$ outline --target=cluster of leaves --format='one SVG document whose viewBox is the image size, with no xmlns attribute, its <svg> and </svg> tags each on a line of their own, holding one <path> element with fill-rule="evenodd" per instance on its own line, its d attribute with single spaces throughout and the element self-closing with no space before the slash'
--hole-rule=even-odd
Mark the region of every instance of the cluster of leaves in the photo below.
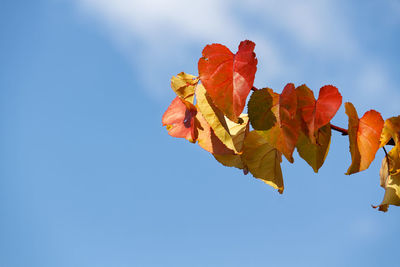
<svg viewBox="0 0 400 267">
<path fill-rule="evenodd" d="M 324 86 L 320 89 L 318 99 L 314 97 L 313 91 L 305 85 L 296 86 L 291 83 L 287 84 L 279 95 L 270 88 L 257 89 L 253 85 L 257 67 L 257 59 L 254 52 L 255 44 L 247 40 L 241 42 L 235 55 L 228 48 L 220 44 L 206 45 L 198 62 L 199 77 L 181 72 L 171 79 L 171 86 L 177 95 L 162 117 L 162 122 L 171 136 L 184 138 L 193 143 L 198 142 L 199 146 L 211 153 L 217 161 L 226 166 L 239 168 L 277 189 L 279 193 L 283 193 L 284 187 L 281 166 L 282 154 L 290 163 L 294 163 L 293 154 L 295 147 L 300 155 L 317 173 L 323 164 L 328 153 L 331 139 L 331 130 L 337 128 L 329 124 L 342 104 L 342 97 L 337 88 L 331 85 Z M 373 160 L 378 149 L 388 144 L 395 145 L 383 160 L 380 173 L 381 185 L 385 190 L 385 196 L 378 208 L 382 211 L 387 211 L 389 205 L 400 205 L 400 116 L 384 120 L 377 111 L 369 110 L 360 119 L 352 103 L 347 102 L 344 107 L 349 118 L 348 130 L 342 130 L 349 136 L 350 150 L 352 162 L 346 174 L 350 175 L 367 169 Z M 248 114 L 242 113 L 246 104 L 247 96 L 253 91 L 248 103 Z"/>
</svg>

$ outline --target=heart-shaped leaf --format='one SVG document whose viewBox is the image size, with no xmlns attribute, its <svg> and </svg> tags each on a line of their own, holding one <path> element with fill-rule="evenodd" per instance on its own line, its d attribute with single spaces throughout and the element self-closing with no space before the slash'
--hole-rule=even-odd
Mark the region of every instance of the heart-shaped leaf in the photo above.
<svg viewBox="0 0 400 267">
<path fill-rule="evenodd" d="M 345 106 L 346 113 L 349 117 L 348 132 L 349 136 L 350 150 L 352 159 L 352 163 L 347 172 L 348 175 L 362 171 L 368 168 L 375 157 L 375 155 L 379 148 L 380 144 L 380 138 L 384 122 L 382 116 L 376 110 L 371 110 L 365 113 L 361 119 L 358 118 L 357 112 L 352 103 L 346 101 Z"/>
<path fill-rule="evenodd" d="M 238 118 L 244 108 L 248 94 L 253 86 L 255 75 L 257 68 L 257 60 L 254 51 L 255 44 L 247 40 L 240 43 L 238 52 L 234 54 L 226 47 L 220 44 L 207 45 L 202 52 L 202 56 L 198 63 L 198 68 L 201 81 L 216 106 L 232 121 L 238 122 Z"/>
<path fill-rule="evenodd" d="M 317 130 L 314 134 L 314 141 L 309 138 L 305 133 L 306 131 L 302 130 L 299 137 L 296 145 L 298 153 L 299 153 L 300 157 L 304 159 L 313 169 L 316 174 L 322 166 L 325 160 L 329 150 L 331 139 L 331 128 L 329 123 Z"/>
<path fill-rule="evenodd" d="M 298 102 L 298 108 L 300 112 L 302 118 L 307 125 L 308 133 L 310 139 L 314 140 L 314 133 L 319 129 L 329 123 L 336 113 L 340 106 L 342 102 L 342 97 L 337 88 L 331 85 L 323 86 L 320 90 L 319 95 L 316 101 L 312 91 L 305 85 L 300 85 L 296 90 Z"/>
</svg>

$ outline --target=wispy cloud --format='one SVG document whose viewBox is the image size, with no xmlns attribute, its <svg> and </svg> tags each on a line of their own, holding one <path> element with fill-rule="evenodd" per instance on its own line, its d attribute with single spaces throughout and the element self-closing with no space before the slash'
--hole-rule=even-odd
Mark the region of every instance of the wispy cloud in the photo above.
<svg viewBox="0 0 400 267">
<path fill-rule="evenodd" d="M 200 50 L 206 43 L 221 42 L 235 50 L 240 40 L 250 39 L 256 42 L 256 50 L 259 61 L 259 70 L 256 81 L 268 85 L 280 85 L 304 77 L 308 78 L 310 74 L 317 75 L 324 67 L 341 83 L 348 82 L 352 88 L 348 96 L 358 95 L 361 104 L 363 99 L 370 101 L 382 87 L 392 88 L 393 80 L 385 71 L 385 64 L 378 60 L 371 61 L 355 31 L 355 27 L 346 15 L 346 10 L 335 1 L 322 0 L 311 0 L 299 2 L 282 0 L 251 0 L 245 1 L 212 0 L 196 1 L 174 0 L 165 1 L 160 0 L 132 1 L 128 0 L 75 0 L 83 12 L 97 19 L 131 60 L 153 95 L 162 99 L 166 94 L 169 77 L 174 74 L 169 71 L 177 64 L 195 67 L 197 59 L 193 59 L 193 46 Z M 361 68 L 342 67 L 361 64 Z M 315 77 L 314 83 L 324 82 Z M 159 74 L 159 79 L 154 79 L 154 73 Z M 398 6 L 393 1 L 392 6 Z M 185 62 L 189 57 L 191 62 Z M 177 69 L 177 73 L 183 70 Z"/>
</svg>

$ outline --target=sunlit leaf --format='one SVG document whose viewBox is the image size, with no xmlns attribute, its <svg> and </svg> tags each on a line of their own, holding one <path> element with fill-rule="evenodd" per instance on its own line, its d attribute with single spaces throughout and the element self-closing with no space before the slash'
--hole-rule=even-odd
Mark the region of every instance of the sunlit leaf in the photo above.
<svg viewBox="0 0 400 267">
<path fill-rule="evenodd" d="M 246 103 L 246 99 L 253 85 L 254 80 L 257 67 L 257 60 L 254 51 L 255 44 L 247 40 L 240 43 L 238 52 L 234 54 L 226 47 L 220 44 L 207 45 L 202 52 L 202 56 L 198 63 L 198 67 L 200 79 L 214 103 L 230 120 L 237 122 L 238 117 L 242 112 Z"/>
<path fill-rule="evenodd" d="M 245 114 L 243 114 L 239 117 L 243 120 L 243 124 L 237 124 L 229 120 L 227 120 L 228 125 L 230 133 L 232 134 L 232 138 L 235 146 L 240 153 L 232 155 L 227 154 L 223 155 L 218 155 L 214 154 L 215 159 L 225 166 L 230 167 L 235 167 L 240 169 L 244 169 L 246 167 L 243 161 L 242 157 L 244 140 L 249 130 L 248 116 Z"/>
<path fill-rule="evenodd" d="M 172 77 L 171 80 L 171 87 L 177 95 L 178 96 L 193 104 L 195 87 L 198 82 L 198 78 L 195 76 L 182 72 L 177 75 Z"/>
<path fill-rule="evenodd" d="M 314 134 L 314 138 L 312 141 L 305 133 L 305 131 L 301 131 L 296 147 L 300 157 L 304 159 L 313 169 L 316 174 L 322 166 L 325 160 L 329 150 L 331 138 L 331 128 L 329 123 L 317 130 Z"/>
<path fill-rule="evenodd" d="M 400 206 L 400 150 L 398 144 L 388 153 L 388 157 L 383 159 L 381 168 L 380 173 L 380 182 L 381 186 L 385 189 L 385 194 L 382 203 L 378 206 L 372 206 L 375 208 L 379 208 L 380 211 L 387 212 L 389 205 L 393 205 Z"/>
<path fill-rule="evenodd" d="M 196 89 L 197 107 L 202 114 L 204 118 L 213 130 L 214 134 L 220 139 L 222 143 L 230 149 L 238 152 L 235 146 L 228 126 L 227 121 L 222 112 L 215 106 L 210 97 L 206 91 L 203 85 L 199 84 Z"/>
<path fill-rule="evenodd" d="M 336 113 L 340 106 L 342 102 L 342 97 L 337 88 L 331 85 L 323 86 L 320 90 L 318 99 L 316 101 L 312 91 L 305 85 L 300 85 L 296 90 L 298 102 L 298 107 L 300 111 L 302 118 L 307 125 L 309 138 L 312 140 L 314 139 L 314 133 L 319 129 L 329 123 Z"/>
<path fill-rule="evenodd" d="M 198 113 L 197 113 L 196 117 L 199 123 L 198 130 L 198 143 L 200 147 L 213 154 L 218 154 L 222 155 L 229 154 L 233 155 L 234 151 L 226 147 L 221 141 L 215 134 L 213 130 L 205 119 L 200 112 Z"/>
<path fill-rule="evenodd" d="M 374 110 L 371 110 L 365 113 L 361 119 L 358 118 L 357 112 L 353 105 L 349 102 L 345 102 L 345 107 L 346 113 L 349 118 L 348 130 L 350 147 L 352 162 L 346 174 L 353 174 L 364 170 L 368 168 L 375 157 L 375 155 L 379 148 L 380 142 L 380 138 L 384 122 L 380 114 Z"/>
<path fill-rule="evenodd" d="M 292 156 L 298 137 L 300 129 L 300 125 L 297 116 L 296 118 L 297 102 L 297 98 L 294 84 L 288 83 L 280 95 L 275 93 L 270 89 L 264 89 L 254 92 L 249 101 L 249 114 L 252 125 L 267 141 L 271 145 L 285 155 L 289 162 L 293 162 L 293 158 Z"/>
<path fill-rule="evenodd" d="M 197 113 L 197 109 L 191 103 L 184 100 L 178 97 L 176 97 L 165 112 L 162 118 L 162 125 L 167 126 L 168 134 L 174 137 L 184 138 L 188 140 L 193 143 L 196 142 L 198 134 L 195 119 Z"/>
<path fill-rule="evenodd" d="M 381 142 L 380 146 L 382 147 L 388 143 L 390 139 L 393 139 L 396 144 L 399 143 L 400 139 L 400 116 L 396 116 L 398 117 L 392 117 L 386 120 L 385 119 L 384 126 L 381 136 Z"/>
<path fill-rule="evenodd" d="M 284 187 L 282 173 L 280 164 L 282 160 L 281 154 L 278 150 L 274 148 L 260 135 L 255 131 L 251 131 L 246 137 L 244 143 L 244 149 L 242 157 L 248 169 L 253 176 L 262 180 L 269 185 L 277 189 L 279 193 L 283 193 Z"/>
</svg>

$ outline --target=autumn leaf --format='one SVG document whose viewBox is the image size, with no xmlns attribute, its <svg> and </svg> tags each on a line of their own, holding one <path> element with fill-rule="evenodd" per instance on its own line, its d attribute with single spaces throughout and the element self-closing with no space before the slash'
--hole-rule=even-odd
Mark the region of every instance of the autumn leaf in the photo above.
<svg viewBox="0 0 400 267">
<path fill-rule="evenodd" d="M 302 118 L 307 125 L 309 138 L 312 140 L 315 138 L 314 133 L 319 129 L 329 123 L 336 113 L 340 106 L 342 102 L 342 97 L 337 88 L 331 85 L 323 86 L 320 90 L 319 95 L 316 101 L 312 91 L 305 85 L 301 85 L 296 89 L 298 104 L 298 108 L 300 112 Z"/>
<path fill-rule="evenodd" d="M 214 134 L 220 139 L 222 143 L 230 149 L 238 152 L 234 144 L 231 133 L 230 133 L 228 125 L 223 113 L 216 107 L 208 94 L 205 89 L 203 85 L 199 84 L 196 89 L 197 107 L 200 112 L 209 125 L 213 130 Z"/>
<path fill-rule="evenodd" d="M 305 131 L 301 131 L 296 146 L 298 152 L 301 158 L 303 158 L 313 169 L 316 174 L 320 168 L 321 168 L 325 160 L 329 150 L 331 139 L 331 128 L 329 123 L 319 129 L 313 134 L 314 138 L 312 141 L 307 134 L 306 136 Z"/>
<path fill-rule="evenodd" d="M 384 126 L 381 136 L 381 142 L 380 147 L 382 147 L 388 143 L 390 139 L 394 139 L 395 144 L 398 144 L 400 140 L 400 116 L 396 116 L 398 117 L 392 117 L 386 120 L 385 119 Z"/>
<path fill-rule="evenodd" d="M 385 190 L 385 194 L 383 200 L 381 204 L 377 206 L 373 206 L 374 208 L 378 208 L 380 211 L 387 212 L 389 205 L 393 205 L 400 206 L 400 150 L 397 144 L 388 154 L 383 160 L 382 163 L 380 173 L 380 184 Z"/>
<path fill-rule="evenodd" d="M 381 136 L 381 141 L 380 146 L 384 146 L 388 143 L 390 139 L 394 139 L 395 145 L 389 152 L 387 156 L 383 159 L 381 168 L 380 173 L 380 185 L 385 189 L 385 193 L 384 198 L 382 202 L 379 206 L 373 206 L 373 207 L 385 212 L 388 210 L 389 205 L 393 205 L 400 206 L 400 116 L 394 117 L 385 120 L 384 125 Z"/>
<path fill-rule="evenodd" d="M 195 143 L 197 139 L 198 135 L 197 127 L 195 119 L 197 112 L 197 110 L 195 106 L 189 102 L 179 97 L 176 97 L 165 112 L 162 118 L 162 125 L 166 126 L 169 135 L 180 138 L 184 138 L 188 140 L 193 143 Z"/>
<path fill-rule="evenodd" d="M 249 131 L 249 119 L 247 114 L 243 114 L 239 117 L 243 120 L 243 123 L 239 124 L 233 122 L 229 120 L 227 120 L 229 131 L 232 135 L 233 142 L 236 148 L 239 152 L 233 155 L 228 154 L 220 155 L 214 154 L 215 159 L 225 166 L 230 167 L 235 167 L 241 169 L 245 169 L 246 167 L 243 161 L 242 156 L 243 151 L 244 140 Z"/>
<path fill-rule="evenodd" d="M 234 151 L 226 147 L 221 141 L 215 134 L 213 130 L 202 115 L 201 113 L 197 113 L 196 117 L 199 123 L 198 130 L 199 134 L 198 135 L 198 143 L 200 147 L 213 154 L 218 154 L 222 155 L 227 154 L 234 154 Z"/>
<path fill-rule="evenodd" d="M 264 131 L 268 130 L 273 127 L 277 123 L 277 119 L 275 115 L 276 111 L 279 101 L 279 94 L 275 93 L 272 89 L 268 88 L 264 88 L 253 92 L 248 103 L 248 111 L 251 125 L 255 130 Z M 273 108 L 275 109 L 273 112 Z"/>
<path fill-rule="evenodd" d="M 178 96 L 193 104 L 195 88 L 198 82 L 199 81 L 197 77 L 192 75 L 182 72 L 177 75 L 172 77 L 171 80 L 171 87 L 177 95 Z"/>
<path fill-rule="evenodd" d="M 278 150 L 273 147 L 256 131 L 249 132 L 244 141 L 244 149 L 242 157 L 246 166 L 250 172 L 254 177 L 262 180 L 262 181 L 278 190 L 279 193 L 283 193 L 284 187 L 282 173 L 280 164 L 282 160 L 281 154 Z"/>
<path fill-rule="evenodd" d="M 348 175 L 362 171 L 368 168 L 375 157 L 375 155 L 379 148 L 380 144 L 380 138 L 384 122 L 382 116 L 376 110 L 371 110 L 365 113 L 361 119 L 358 118 L 357 112 L 352 103 L 346 101 L 345 106 L 346 113 L 349 117 L 348 132 L 349 136 L 350 150 L 352 159 L 352 163 L 347 172 Z"/>
<path fill-rule="evenodd" d="M 204 49 L 198 63 L 198 68 L 201 81 L 214 103 L 231 121 L 238 122 L 238 117 L 242 112 L 246 103 L 246 99 L 253 85 L 254 80 L 257 67 L 257 60 L 254 51 L 255 44 L 247 40 L 241 42 L 237 53 L 233 54 L 228 48 L 220 44 L 207 45 Z"/>
<path fill-rule="evenodd" d="M 297 105 L 297 98 L 295 88 L 293 84 L 289 82 L 285 87 L 281 94 L 274 93 L 271 89 L 265 89 L 259 90 L 253 93 L 248 104 L 250 120 L 254 129 L 266 139 L 268 143 L 285 155 L 289 162 L 293 163 L 293 156 L 292 156 L 298 137 L 300 129 L 299 119 L 296 117 Z"/>
</svg>

